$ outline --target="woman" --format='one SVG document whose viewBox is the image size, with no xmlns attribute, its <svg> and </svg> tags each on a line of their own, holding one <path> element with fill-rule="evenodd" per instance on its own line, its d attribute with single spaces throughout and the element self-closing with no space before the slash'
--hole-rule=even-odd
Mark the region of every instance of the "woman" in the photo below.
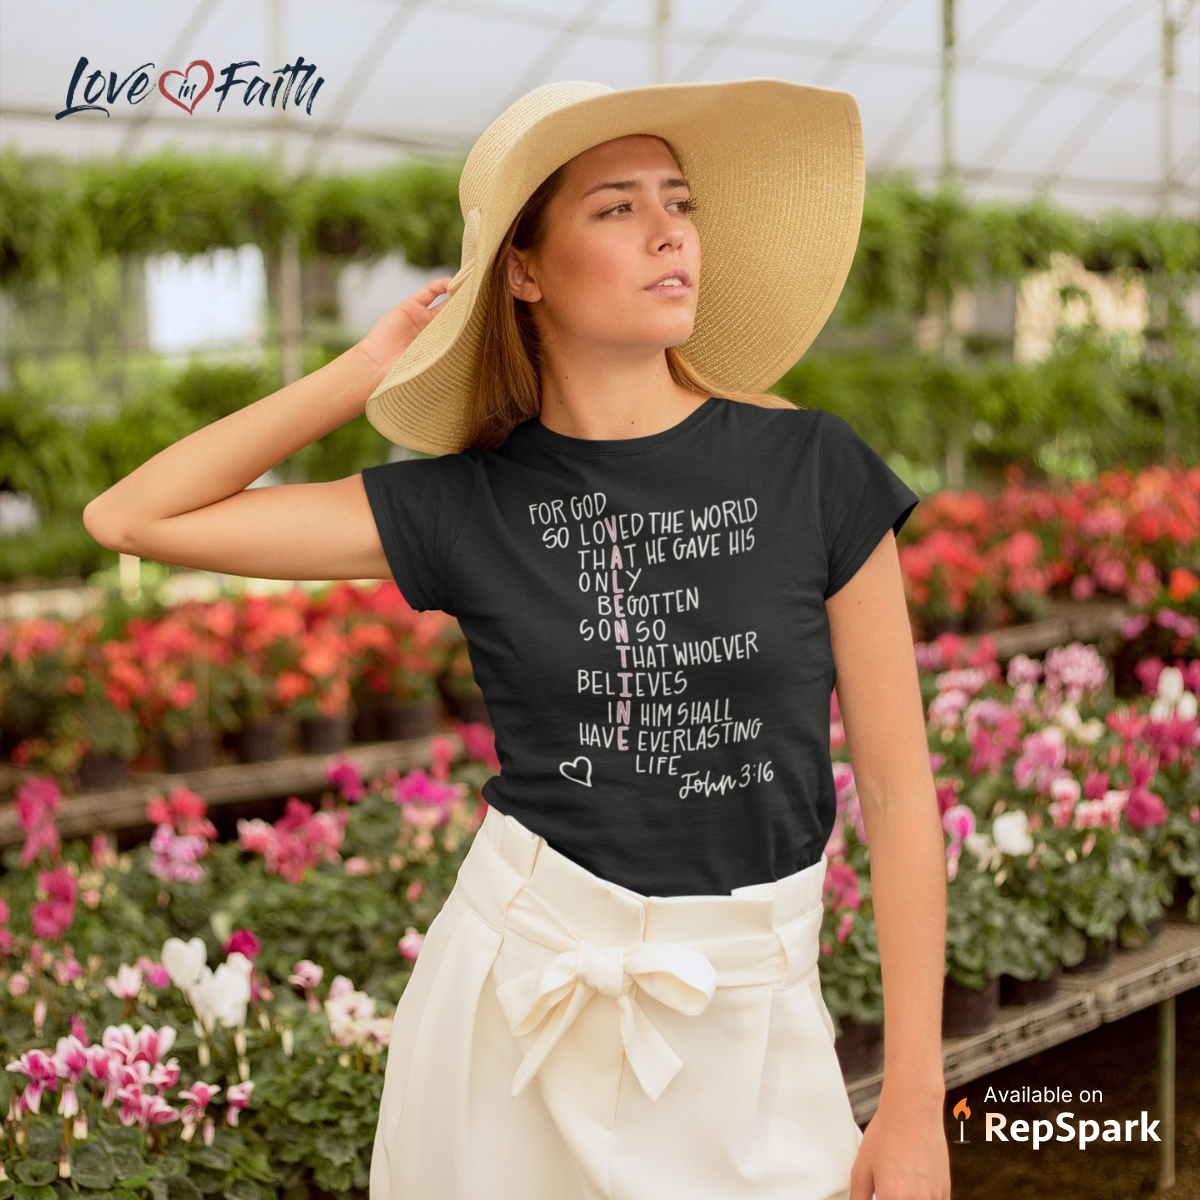
<svg viewBox="0 0 1200 1200">
<path fill-rule="evenodd" d="M 395 1018 L 372 1163 L 371 1200 L 720 1200 L 768 1196 L 801 1200 L 941 1200 L 950 1194 L 939 1039 L 945 908 L 942 842 L 895 539 L 918 499 L 844 421 L 764 393 L 816 337 L 846 278 L 861 218 L 862 162 L 858 108 L 847 94 L 770 79 L 618 90 L 577 81 L 535 89 L 495 120 L 470 153 L 459 185 L 465 226 L 461 271 L 419 289 L 332 364 L 161 452 L 88 506 L 86 526 L 103 544 L 170 563 L 271 578 L 394 578 L 414 609 L 439 608 L 459 618 L 494 725 L 502 771 L 483 786 L 489 807 L 447 902 L 431 926 Z M 825 848 L 836 816 L 827 721 L 835 677 L 870 844 L 888 1031 L 882 1099 L 864 1135 L 854 1122 L 818 977 Z M 363 412 L 386 437 L 435 456 L 393 462 L 332 483 L 247 489 L 266 469 Z"/>
</svg>

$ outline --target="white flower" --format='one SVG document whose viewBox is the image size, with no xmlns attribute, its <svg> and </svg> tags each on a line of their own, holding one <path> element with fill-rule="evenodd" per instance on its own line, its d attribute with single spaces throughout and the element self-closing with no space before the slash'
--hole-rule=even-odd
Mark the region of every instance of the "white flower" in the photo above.
<svg viewBox="0 0 1200 1200">
<path fill-rule="evenodd" d="M 203 940 L 197 936 L 185 943 L 177 937 L 169 938 L 163 945 L 161 957 L 164 966 L 175 985 L 185 990 L 198 981 L 206 968 L 207 949 Z"/>
<path fill-rule="evenodd" d="M 201 977 L 189 990 L 189 998 L 206 1029 L 211 1031 L 215 1022 L 219 1021 L 227 1027 L 242 1027 L 245 1023 L 247 1006 L 250 995 L 250 984 L 248 978 L 238 969 L 222 962 L 215 972 L 206 966 Z"/>
<path fill-rule="evenodd" d="M 248 957 L 238 951 L 233 951 L 226 957 L 226 964 L 249 980 L 253 971 L 253 963 Z"/>
<path fill-rule="evenodd" d="M 1177 667 L 1167 667 L 1162 670 L 1159 677 L 1157 689 L 1157 695 L 1173 707 L 1185 691 L 1183 674 Z"/>
<path fill-rule="evenodd" d="M 1019 809 L 1000 814 L 992 821 L 992 836 L 997 848 L 1001 853 L 1014 856 L 1028 855 L 1033 849 L 1033 841 L 1028 832 L 1027 814 Z"/>
</svg>

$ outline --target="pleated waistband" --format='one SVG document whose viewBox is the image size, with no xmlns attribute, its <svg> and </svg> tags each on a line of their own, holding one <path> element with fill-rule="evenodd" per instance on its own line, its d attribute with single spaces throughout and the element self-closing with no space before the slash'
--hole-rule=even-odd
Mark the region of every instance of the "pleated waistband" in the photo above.
<svg viewBox="0 0 1200 1200">
<path fill-rule="evenodd" d="M 719 986 L 773 982 L 785 986 L 806 976 L 817 966 L 823 909 L 822 895 L 827 859 L 779 880 L 744 886 L 726 894 L 649 897 L 602 878 L 557 851 L 517 819 L 490 806 L 460 871 L 455 890 L 469 907 L 496 929 L 510 929 L 556 950 L 572 943 L 631 945 L 639 943 L 676 943 L 699 951 L 714 964 Z"/>
</svg>

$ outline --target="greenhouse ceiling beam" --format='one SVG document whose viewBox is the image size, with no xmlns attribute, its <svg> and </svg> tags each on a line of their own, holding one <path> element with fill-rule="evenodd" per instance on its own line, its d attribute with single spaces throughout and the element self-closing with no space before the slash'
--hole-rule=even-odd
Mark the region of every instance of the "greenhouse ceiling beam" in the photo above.
<svg viewBox="0 0 1200 1200">
<path fill-rule="evenodd" d="M 343 127 L 335 131 L 338 136 L 347 140 L 411 151 L 415 153 L 447 156 L 464 155 L 475 140 L 469 136 L 453 139 L 442 134 L 398 133 Z M 198 114 L 188 117 L 153 117 L 147 124 L 156 130 L 170 131 L 172 135 L 189 129 L 234 137 L 243 134 L 262 134 L 277 138 L 279 134 L 279 122 L 268 118 L 227 118 L 223 116 L 204 117 Z M 0 105 L 0 118 L 54 121 L 55 110 L 6 106 Z M 289 137 L 319 137 L 326 125 L 305 121 L 288 122 Z M 128 123 L 137 118 L 114 111 L 102 121 L 105 128 Z"/>
<path fill-rule="evenodd" d="M 1047 104 L 1047 94 L 1054 86 L 1048 82 L 1042 82 L 1029 93 L 980 153 L 980 158 L 985 161 L 998 161 L 1009 151 L 1022 130 Z M 1133 1 L 1111 15 L 1109 19 L 1091 32 L 1063 61 L 1062 65 L 1070 69 L 1077 63 L 1083 63 L 1122 33 L 1130 22 L 1144 14 L 1145 8 L 1144 0 Z"/>
<path fill-rule="evenodd" d="M 597 14 L 608 4 L 609 0 L 587 0 L 582 9 L 560 26 L 556 35 L 547 46 L 522 73 L 515 84 L 510 88 L 507 98 L 496 107 L 494 115 L 498 116 L 513 103 L 538 85 L 547 82 L 547 75 L 568 49 L 586 32 L 594 27 Z"/>
<path fill-rule="evenodd" d="M 1110 195 L 1114 198 L 1153 200 L 1160 194 L 1159 180 L 1112 180 L 1075 176 L 1063 176 L 1052 181 L 1056 190 L 1081 194 Z M 1034 192 L 1050 181 L 1038 173 L 960 164 L 957 173 L 961 180 L 976 183 L 990 183 Z M 918 168 L 907 162 L 884 162 L 873 158 L 867 174 L 869 178 L 893 172 L 907 171 L 919 178 L 923 176 L 935 182 L 939 168 L 934 162 Z M 1177 193 L 1200 204 L 1200 185 L 1180 184 L 1176 182 Z M 1200 146 L 1194 147 L 1190 154 L 1200 162 Z"/>
<path fill-rule="evenodd" d="M 168 52 L 160 61 L 169 63 L 182 61 L 197 35 L 208 19 L 219 0 L 199 0 Z M 131 155 L 134 151 L 141 132 L 147 122 L 153 119 L 153 110 L 148 107 L 143 111 L 139 111 L 126 130 L 121 147 L 122 153 Z"/>
<path fill-rule="evenodd" d="M 397 38 L 423 4 L 425 0 L 402 0 L 395 7 L 379 35 L 372 40 L 345 84 L 332 103 L 326 121 L 319 134 L 310 140 L 306 167 L 310 171 L 316 171 L 333 138 L 344 126 L 348 114 Z"/>
<path fill-rule="evenodd" d="M 940 68 L 940 50 L 906 50 L 778 33 L 740 32 L 728 42 L 729 49 L 760 50 L 826 60 L 848 52 L 856 59 L 867 63 L 918 68 L 936 75 Z M 1114 82 L 1124 82 L 1108 76 L 992 59 L 964 55 L 959 66 L 985 75 L 1039 82 L 1044 80 L 1105 93 Z M 540 29 L 558 29 L 563 19 L 555 13 L 516 6 L 483 4 L 475 0 L 439 0 L 435 11 L 484 18 Z M 649 26 L 646 22 L 596 21 L 593 32 L 606 39 L 645 42 Z M 670 38 L 674 45 L 704 45 L 712 37 L 712 30 L 673 24 Z M 1146 98 L 1156 98 L 1161 90 L 1161 80 L 1144 84 Z M 1182 100 L 1200 104 L 1200 91 L 1177 93 Z"/>
<path fill-rule="evenodd" d="M 942 80 L 940 75 L 930 81 L 914 99 L 883 142 L 880 152 L 891 159 L 900 159 L 926 120 L 942 103 Z M 968 63 L 979 60 L 981 52 L 1020 17 L 1024 16 L 1035 0 L 1024 0 L 1019 4 L 1008 4 L 999 9 L 990 21 L 984 24 L 963 47 L 956 59 L 958 75 L 965 73 Z M 1144 0 L 1131 0 L 1130 9 L 1144 7 Z M 943 151 L 943 158 L 953 157 Z M 1043 82 L 1040 86 L 1049 86 Z"/>
<path fill-rule="evenodd" d="M 1157 45 L 1154 50 L 1137 62 L 1130 70 L 1125 81 L 1115 83 L 1108 93 L 1099 97 L 1062 140 L 1056 150 L 1048 157 L 1044 173 L 1049 182 L 1054 183 L 1102 127 L 1112 112 L 1146 73 L 1152 71 L 1159 62 L 1161 50 Z"/>
</svg>

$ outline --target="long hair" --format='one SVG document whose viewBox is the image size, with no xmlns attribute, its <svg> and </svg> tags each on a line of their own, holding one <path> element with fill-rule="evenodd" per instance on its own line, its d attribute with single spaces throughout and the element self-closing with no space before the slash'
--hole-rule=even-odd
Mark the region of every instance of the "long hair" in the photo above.
<svg viewBox="0 0 1200 1200">
<path fill-rule="evenodd" d="M 496 450 L 516 425 L 541 414 L 540 346 L 530 304 L 513 296 L 508 286 L 506 262 L 510 248 L 536 253 L 543 245 L 548 229 L 548 206 L 563 184 L 568 164 L 563 164 L 541 183 L 512 222 L 489 266 L 480 356 L 465 446 Z M 766 392 L 721 391 L 701 374 L 675 345 L 664 349 L 671 380 L 701 396 L 720 395 L 731 400 L 776 408 L 798 407 L 791 400 Z M 665 138 L 661 140 L 667 145 L 679 166 L 678 156 Z"/>
</svg>

